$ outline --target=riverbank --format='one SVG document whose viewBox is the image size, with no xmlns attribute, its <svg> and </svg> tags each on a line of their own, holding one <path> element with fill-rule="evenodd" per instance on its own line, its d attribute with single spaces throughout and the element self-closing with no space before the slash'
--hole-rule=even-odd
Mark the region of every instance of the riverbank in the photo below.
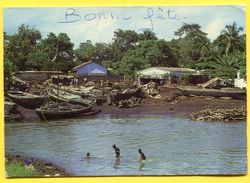
<svg viewBox="0 0 250 183">
<path fill-rule="evenodd" d="M 196 112 L 207 109 L 230 109 L 237 108 L 246 107 L 246 100 L 228 99 L 229 98 L 223 99 L 219 98 L 195 96 L 191 97 L 179 96 L 176 100 L 170 101 L 166 100 L 166 98 L 170 98 L 179 91 L 174 88 L 162 88 L 160 93 L 162 97 L 161 99 L 147 98 L 142 99 L 139 106 L 137 106 L 130 108 L 119 108 L 114 105 L 109 105 L 105 103 L 96 107 L 97 109 L 102 111 L 97 115 L 129 115 L 137 114 L 160 115 L 167 115 L 171 117 L 189 118 L 191 113 Z M 34 110 L 29 109 L 18 106 L 17 108 L 24 116 L 24 120 L 29 121 L 36 121 L 40 120 Z"/>
<path fill-rule="evenodd" d="M 22 170 L 24 169 L 28 171 L 28 175 L 39 177 L 44 177 L 63 176 L 71 176 L 71 174 L 66 171 L 60 167 L 59 167 L 55 165 L 50 162 L 35 158 L 30 157 L 26 157 L 17 155 L 13 155 L 7 154 L 5 157 L 6 172 L 6 176 L 9 177 L 21 177 L 25 175 L 26 173 L 23 171 Z M 7 168 L 10 164 L 15 167 L 16 166 L 20 166 L 20 170 L 23 172 L 14 172 L 8 172 L 8 168 Z"/>
</svg>

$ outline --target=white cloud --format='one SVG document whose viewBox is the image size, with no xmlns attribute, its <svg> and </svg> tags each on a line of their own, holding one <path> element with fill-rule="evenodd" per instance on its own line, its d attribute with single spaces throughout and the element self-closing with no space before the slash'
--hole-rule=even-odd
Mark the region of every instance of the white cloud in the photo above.
<svg viewBox="0 0 250 183">
<path fill-rule="evenodd" d="M 205 31 L 208 35 L 208 37 L 212 40 L 214 40 L 219 34 L 220 36 L 221 31 L 223 30 L 225 26 L 225 22 L 224 19 L 220 18 L 215 18 L 217 19 L 212 20 L 207 26 L 205 30 Z"/>
</svg>

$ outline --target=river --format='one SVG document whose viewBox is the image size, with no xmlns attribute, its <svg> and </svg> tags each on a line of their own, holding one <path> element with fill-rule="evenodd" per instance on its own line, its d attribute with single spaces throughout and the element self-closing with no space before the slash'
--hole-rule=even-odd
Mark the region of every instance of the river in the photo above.
<svg viewBox="0 0 250 183">
<path fill-rule="evenodd" d="M 25 156 L 30 156 L 48 160 L 64 168 L 76 176 L 117 175 L 170 175 L 225 174 L 245 174 L 247 170 L 246 124 L 246 121 L 233 123 L 213 122 L 195 122 L 187 119 L 171 118 L 163 115 L 155 116 L 151 115 L 129 116 L 120 116 L 101 115 L 82 119 L 74 119 L 51 121 L 46 123 L 38 121 L 34 122 L 5 123 L 5 148 L 7 153 L 17 154 Z M 138 162 L 138 148 L 141 148 L 147 158 L 145 163 Z M 121 155 L 120 159 L 116 159 L 112 145 L 116 143 L 121 150 Z M 88 151 L 91 157 L 89 160 L 84 157 Z"/>
</svg>

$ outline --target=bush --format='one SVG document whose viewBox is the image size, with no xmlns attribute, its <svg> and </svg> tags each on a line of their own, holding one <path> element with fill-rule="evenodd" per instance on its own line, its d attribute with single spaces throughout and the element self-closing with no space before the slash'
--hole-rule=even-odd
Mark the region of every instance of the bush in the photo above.
<svg viewBox="0 0 250 183">
<path fill-rule="evenodd" d="M 38 172 L 33 170 L 27 169 L 19 162 L 7 162 L 6 165 L 5 169 L 7 173 L 7 176 L 10 177 L 28 177 L 41 176 Z"/>
</svg>

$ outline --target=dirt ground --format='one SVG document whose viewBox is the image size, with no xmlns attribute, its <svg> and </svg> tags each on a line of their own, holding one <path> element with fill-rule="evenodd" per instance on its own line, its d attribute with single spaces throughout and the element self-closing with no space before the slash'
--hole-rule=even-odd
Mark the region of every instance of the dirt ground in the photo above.
<svg viewBox="0 0 250 183">
<path fill-rule="evenodd" d="M 164 88 L 164 87 L 160 89 L 160 93 L 162 97 L 162 99 L 145 98 L 141 101 L 140 105 L 132 108 L 118 108 L 117 106 L 105 104 L 95 107 L 102 111 L 97 115 L 106 115 L 104 114 L 119 115 L 142 114 L 146 114 L 167 115 L 171 117 L 177 117 L 188 118 L 192 112 L 197 112 L 208 108 L 213 109 L 220 109 L 218 108 L 227 109 L 239 108 L 243 106 L 246 107 L 246 101 L 244 100 L 228 99 L 224 99 L 208 97 L 189 97 L 181 96 L 174 102 L 169 102 L 164 98 L 170 97 L 179 92 L 176 88 Z M 28 109 L 18 106 L 18 110 L 23 114 L 26 121 L 35 121 L 40 120 L 36 114 L 34 110 Z"/>
</svg>

